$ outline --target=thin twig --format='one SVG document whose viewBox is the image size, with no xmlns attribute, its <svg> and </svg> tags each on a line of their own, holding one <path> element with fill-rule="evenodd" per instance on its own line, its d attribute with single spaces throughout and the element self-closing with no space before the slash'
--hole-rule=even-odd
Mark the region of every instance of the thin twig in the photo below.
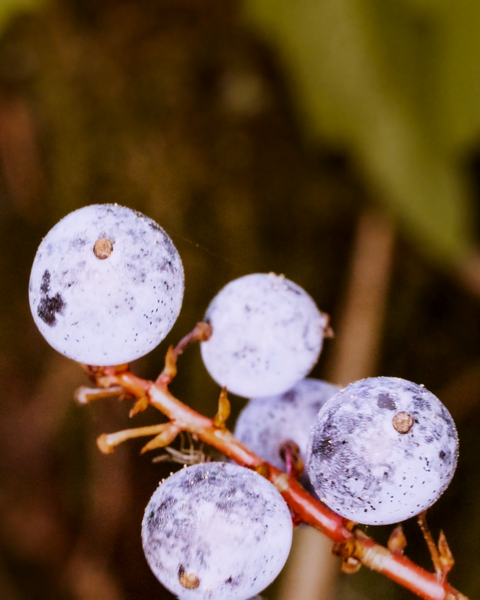
<svg viewBox="0 0 480 600">
<path fill-rule="evenodd" d="M 421 530 L 431 556 L 432 561 L 438 578 L 442 580 L 443 574 L 443 569 L 440 558 L 439 552 L 432 535 L 428 525 L 426 516 L 428 511 L 422 511 L 417 517 L 417 521 Z"/>
<path fill-rule="evenodd" d="M 123 371 L 109 368 L 96 373 L 97 386 L 107 388 L 120 385 L 127 394 L 139 398 L 147 397 L 150 404 L 164 414 L 171 421 L 169 425 L 179 431 L 188 431 L 198 439 L 215 448 L 241 465 L 257 471 L 272 482 L 281 493 L 294 514 L 295 519 L 320 530 L 335 543 L 335 553 L 343 558 L 344 563 L 359 561 L 366 566 L 383 574 L 402 585 L 425 600 L 469 600 L 434 574 L 426 571 L 398 552 L 392 552 L 377 543 L 358 529 L 354 528 L 352 523 L 341 517 L 306 492 L 297 480 L 266 462 L 238 441 L 226 427 L 219 427 L 210 419 L 196 412 L 175 397 L 169 392 L 165 378 L 159 378 L 155 383 L 138 378 L 127 370 Z M 107 435 L 109 451 L 119 439 L 111 436 L 120 435 L 121 441 L 147 433 L 147 428 Z M 166 359 L 168 369 L 176 368 L 177 353 L 170 350 Z M 165 425 L 150 428 L 150 434 L 162 433 Z"/>
</svg>

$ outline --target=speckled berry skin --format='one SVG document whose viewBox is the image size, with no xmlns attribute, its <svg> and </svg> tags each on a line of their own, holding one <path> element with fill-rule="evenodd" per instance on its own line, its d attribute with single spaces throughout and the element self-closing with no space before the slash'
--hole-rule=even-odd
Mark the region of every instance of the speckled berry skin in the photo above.
<svg viewBox="0 0 480 600">
<path fill-rule="evenodd" d="M 284 500 L 273 485 L 256 473 L 235 464 L 213 462 L 194 465 L 175 473 L 158 487 L 147 506 L 142 525 L 143 548 L 148 562 L 153 572 L 162 584 L 181 599 L 204 600 L 246 600 L 267 587 L 279 573 L 287 558 L 292 541 L 292 525 L 290 513 Z"/>
<path fill-rule="evenodd" d="M 241 412 L 237 420 L 234 432 L 235 437 L 254 452 L 279 469 L 285 470 L 285 463 L 280 454 L 280 447 L 286 440 L 292 440 L 299 446 L 301 459 L 305 463 L 308 440 L 311 428 L 320 409 L 326 401 L 341 389 L 324 381 L 311 378 L 307 378 L 297 383 L 294 387 L 280 395 L 251 399 Z"/>
<path fill-rule="evenodd" d="M 458 439 L 455 425 L 449 413 L 439 399 L 422 386 L 399 378 L 380 377 L 365 379 L 352 383 L 327 401 L 317 416 L 309 442 L 308 468 L 310 479 L 321 500 L 339 514 L 354 521 L 366 524 L 389 524 L 399 522 L 418 514 L 433 504 L 447 487 L 453 477 L 458 457 Z M 398 433 L 393 424 L 395 416 L 403 411 L 411 415 L 413 424 L 407 433 Z"/>
<path fill-rule="evenodd" d="M 87 206 L 69 214 L 53 227 L 43 240 L 34 259 L 29 286 L 30 305 L 35 322 L 47 341 L 62 354 L 77 361 L 98 366 L 116 365 L 129 362 L 144 355 L 157 346 L 170 330 L 180 311 L 184 288 L 183 267 L 177 251 L 167 234 L 154 221 L 140 213 L 118 205 L 105 204 Z M 102 258 L 98 258 L 93 249 L 98 240 L 107 240 Z"/>
<path fill-rule="evenodd" d="M 212 337 L 201 345 L 202 357 L 207 370 L 215 381 L 233 393 L 243 397 L 260 397 L 283 393 L 308 374 L 316 362 L 322 347 L 324 331 L 327 325 L 327 318 L 318 309 L 312 298 L 299 286 L 283 277 L 272 274 L 251 274 L 232 281 L 219 292 L 208 308 L 204 319 L 212 325 Z"/>
</svg>

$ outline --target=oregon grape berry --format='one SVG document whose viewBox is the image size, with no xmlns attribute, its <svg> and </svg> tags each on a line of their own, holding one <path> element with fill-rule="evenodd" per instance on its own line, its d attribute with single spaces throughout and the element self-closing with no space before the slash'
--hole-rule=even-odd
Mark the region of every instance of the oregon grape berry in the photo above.
<svg viewBox="0 0 480 600">
<path fill-rule="evenodd" d="M 33 317 L 42 334 L 55 349 L 72 359 L 93 365 L 114 365 L 129 362 L 149 352 L 165 337 L 178 316 L 183 298 L 184 282 L 183 267 L 177 251 L 167 234 L 152 220 L 140 213 L 118 205 L 107 204 L 86 206 L 69 214 L 53 227 L 41 243 L 32 266 L 29 290 Z"/>
<path fill-rule="evenodd" d="M 327 399 L 338 391 L 338 387 L 320 380 L 309 378 L 299 381 L 292 389 L 280 395 L 251 399 L 241 412 L 237 420 L 234 432 L 235 437 L 254 452 L 279 469 L 285 470 L 285 463 L 281 455 L 282 444 L 288 440 L 295 442 L 299 447 L 301 460 L 305 463 L 307 444 L 311 428 L 317 414 Z"/>
<path fill-rule="evenodd" d="M 272 274 L 251 274 L 232 281 L 219 292 L 208 308 L 204 319 L 212 325 L 212 336 L 208 341 L 202 342 L 201 351 L 204 363 L 212 378 L 233 393 L 245 397 L 258 397 L 283 393 L 307 375 L 317 360 L 322 346 L 324 331 L 327 326 L 327 317 L 319 311 L 313 299 L 299 286 L 283 277 Z"/>
<path fill-rule="evenodd" d="M 290 513 L 284 500 L 272 484 L 256 473 L 235 464 L 213 462 L 198 464 L 178 471 L 159 486 L 147 506 L 142 525 L 143 548 L 150 567 L 161 583 L 180 598 L 200 600 L 246 600 L 259 592 L 272 582 L 283 566 L 289 553 L 292 536 L 292 526 Z"/>
<path fill-rule="evenodd" d="M 447 487 L 455 471 L 458 453 L 458 440 L 455 426 L 450 414 L 438 398 L 421 386 L 399 378 L 377 377 L 354 382 L 328 400 L 318 414 L 309 442 L 309 477 L 319 497 L 331 508 L 344 517 L 365 524 L 388 524 L 402 521 L 419 513 L 433 504 Z"/>
</svg>

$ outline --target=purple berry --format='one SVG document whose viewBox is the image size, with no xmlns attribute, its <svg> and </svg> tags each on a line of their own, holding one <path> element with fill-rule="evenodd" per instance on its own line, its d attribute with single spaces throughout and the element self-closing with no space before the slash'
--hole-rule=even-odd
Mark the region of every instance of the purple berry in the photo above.
<svg viewBox="0 0 480 600">
<path fill-rule="evenodd" d="M 455 425 L 449 413 L 439 399 L 422 386 L 402 379 L 389 377 L 375 377 L 354 382 L 328 400 L 318 414 L 309 443 L 308 470 L 311 482 L 321 500 L 339 514 L 354 521 L 366 524 L 388 524 L 402 521 L 423 511 L 433 504 L 448 486 L 456 468 L 458 453 L 458 439 Z"/>
</svg>

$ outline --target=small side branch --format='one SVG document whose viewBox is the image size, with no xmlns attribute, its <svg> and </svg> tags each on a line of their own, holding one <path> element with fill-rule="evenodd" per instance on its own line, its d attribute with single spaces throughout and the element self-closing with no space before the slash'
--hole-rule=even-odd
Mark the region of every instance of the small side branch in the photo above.
<svg viewBox="0 0 480 600">
<path fill-rule="evenodd" d="M 392 532 L 388 541 L 387 545 L 389 550 L 393 553 L 403 554 L 403 552 L 407 544 L 402 525 L 398 525 Z"/>
<path fill-rule="evenodd" d="M 177 373 L 177 369 L 176 365 L 178 357 L 181 355 L 186 347 L 196 341 L 206 341 L 211 337 L 212 331 L 210 324 L 203 322 L 199 322 L 192 331 L 188 334 L 174 347 L 170 347 L 167 353 L 165 363 L 164 369 L 156 381 L 157 384 L 167 386 L 173 379 Z"/>
<path fill-rule="evenodd" d="M 123 387 L 117 385 L 105 389 L 99 388 L 93 388 L 82 386 L 77 389 L 74 394 L 74 399 L 80 404 L 87 404 L 95 400 L 102 399 L 115 396 L 122 397 L 125 395 L 125 391 Z"/>
<path fill-rule="evenodd" d="M 230 403 L 228 399 L 227 392 L 226 388 L 222 388 L 219 399 L 218 409 L 213 421 L 215 427 L 220 428 L 225 428 L 226 421 L 230 415 L 231 409 Z"/>
<path fill-rule="evenodd" d="M 436 575 L 426 571 L 398 552 L 393 553 L 370 538 L 359 529 L 355 529 L 353 538 L 341 544 L 334 545 L 334 553 L 341 557 L 344 561 L 350 558 L 358 559 L 364 565 L 387 576 L 426 600 L 468 600 L 465 596 L 450 586 L 444 581 L 439 581 Z"/>
<path fill-rule="evenodd" d="M 141 427 L 125 430 L 110 434 L 104 434 L 99 437 L 97 441 L 97 445 L 102 452 L 106 454 L 113 452 L 116 446 L 126 441 L 134 438 L 155 435 L 156 437 L 142 449 L 142 452 L 156 448 L 166 446 L 174 440 L 176 436 L 182 429 L 175 424 L 171 422 L 152 426 Z"/>
<path fill-rule="evenodd" d="M 417 521 L 421 530 L 431 556 L 435 571 L 439 580 L 443 579 L 444 577 L 443 569 L 438 550 L 428 525 L 426 516 L 428 512 L 424 511 L 417 516 Z"/>
<path fill-rule="evenodd" d="M 287 474 L 297 479 L 301 477 L 304 471 L 304 465 L 300 455 L 300 449 L 294 441 L 290 440 L 286 440 L 280 447 L 280 456 L 285 462 L 285 467 Z"/>
</svg>

